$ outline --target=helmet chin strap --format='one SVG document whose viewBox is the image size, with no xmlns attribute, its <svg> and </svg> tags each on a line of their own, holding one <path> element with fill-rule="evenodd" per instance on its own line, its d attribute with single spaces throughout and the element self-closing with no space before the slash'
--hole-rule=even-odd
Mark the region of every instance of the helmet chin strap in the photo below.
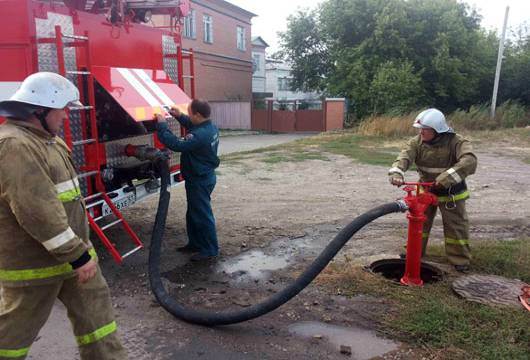
<svg viewBox="0 0 530 360">
<path fill-rule="evenodd" d="M 48 108 L 44 108 L 42 112 L 35 112 L 34 114 L 40 122 L 42 127 L 49 133 L 53 136 L 55 134 L 51 133 L 51 132 L 47 123 L 46 118 L 49 113 L 52 109 Z"/>
</svg>

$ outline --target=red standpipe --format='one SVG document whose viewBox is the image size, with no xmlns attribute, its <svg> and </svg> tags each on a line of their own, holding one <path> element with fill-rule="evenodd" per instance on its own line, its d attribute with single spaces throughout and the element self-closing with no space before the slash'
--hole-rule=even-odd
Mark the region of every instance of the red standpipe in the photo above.
<svg viewBox="0 0 530 360">
<path fill-rule="evenodd" d="M 406 256 L 405 275 L 399 280 L 402 284 L 410 286 L 422 286 L 423 282 L 420 275 L 421 267 L 422 245 L 422 237 L 423 225 L 426 220 L 425 212 L 430 205 L 437 205 L 438 201 L 436 196 L 428 191 L 435 183 L 412 183 L 406 182 L 404 190 L 407 194 L 404 200 L 409 209 L 407 215 L 409 222 Z M 416 190 L 416 194 L 412 193 Z"/>
</svg>

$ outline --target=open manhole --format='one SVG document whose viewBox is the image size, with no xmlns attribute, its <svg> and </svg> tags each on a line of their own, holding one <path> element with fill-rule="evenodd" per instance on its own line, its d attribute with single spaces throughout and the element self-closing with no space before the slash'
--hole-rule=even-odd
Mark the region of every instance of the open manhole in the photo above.
<svg viewBox="0 0 530 360">
<path fill-rule="evenodd" d="M 368 268 L 372 273 L 380 274 L 386 278 L 396 282 L 399 282 L 405 271 L 405 259 L 383 259 L 374 262 L 369 265 Z M 420 276 L 424 283 L 433 283 L 443 279 L 443 271 L 435 266 L 425 263 L 421 263 L 420 270 Z"/>
</svg>

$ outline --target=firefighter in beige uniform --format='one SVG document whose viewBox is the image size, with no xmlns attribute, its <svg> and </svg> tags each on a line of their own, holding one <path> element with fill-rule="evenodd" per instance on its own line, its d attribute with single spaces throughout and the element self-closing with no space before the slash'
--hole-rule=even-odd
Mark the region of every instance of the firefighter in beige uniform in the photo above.
<svg viewBox="0 0 530 360">
<path fill-rule="evenodd" d="M 49 316 L 56 298 L 66 306 L 82 359 L 126 359 L 126 354 L 117 336 L 108 287 L 97 264 L 96 254 L 89 240 L 89 231 L 84 204 L 69 149 L 56 134 L 60 131 L 65 115 L 64 107 L 79 103 L 79 93 L 76 87 L 62 76 L 52 73 L 37 73 L 28 77 L 10 100 L 0 102 L 0 115 L 8 118 L 7 122 L 0 126 L 0 359 L 22 359 L 26 357 L 33 342 Z"/>
<path fill-rule="evenodd" d="M 470 142 L 453 131 L 447 124 L 443 113 L 436 109 L 429 109 L 420 113 L 416 118 L 413 127 L 420 129 L 420 134 L 409 141 L 407 145 L 401 152 L 389 171 L 390 182 L 398 187 L 404 183 L 404 173 L 415 163 L 421 182 L 435 182 L 435 186 L 431 191 L 438 196 L 438 206 L 429 207 L 426 212 L 427 220 L 424 225 L 423 232 L 423 254 L 424 254 L 432 225 L 438 207 L 442 215 L 446 254 L 450 263 L 459 271 L 468 270 L 471 257 L 469 243 L 469 223 L 464 201 L 470 197 L 465 181 L 466 177 L 474 173 L 477 166 L 477 157 L 473 154 Z"/>
</svg>

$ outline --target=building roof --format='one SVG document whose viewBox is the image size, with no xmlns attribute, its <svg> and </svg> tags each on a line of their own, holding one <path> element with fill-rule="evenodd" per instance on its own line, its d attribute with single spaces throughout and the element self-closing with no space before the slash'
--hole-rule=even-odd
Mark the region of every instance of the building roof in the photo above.
<svg viewBox="0 0 530 360">
<path fill-rule="evenodd" d="M 266 61 L 266 70 L 274 70 L 287 71 L 291 71 L 292 69 L 291 65 L 288 63 L 282 60 L 267 58 Z"/>
<path fill-rule="evenodd" d="M 255 46 L 269 47 L 269 45 L 265 42 L 261 36 L 255 36 L 257 37 L 252 37 L 252 45 Z"/>
<path fill-rule="evenodd" d="M 243 15 L 250 17 L 250 18 L 258 16 L 258 15 L 244 9 L 227 1 L 223 0 L 190 0 L 193 2 L 197 3 L 202 4 L 205 2 L 217 3 L 218 5 L 226 8 L 227 9 L 241 13 Z"/>
</svg>

